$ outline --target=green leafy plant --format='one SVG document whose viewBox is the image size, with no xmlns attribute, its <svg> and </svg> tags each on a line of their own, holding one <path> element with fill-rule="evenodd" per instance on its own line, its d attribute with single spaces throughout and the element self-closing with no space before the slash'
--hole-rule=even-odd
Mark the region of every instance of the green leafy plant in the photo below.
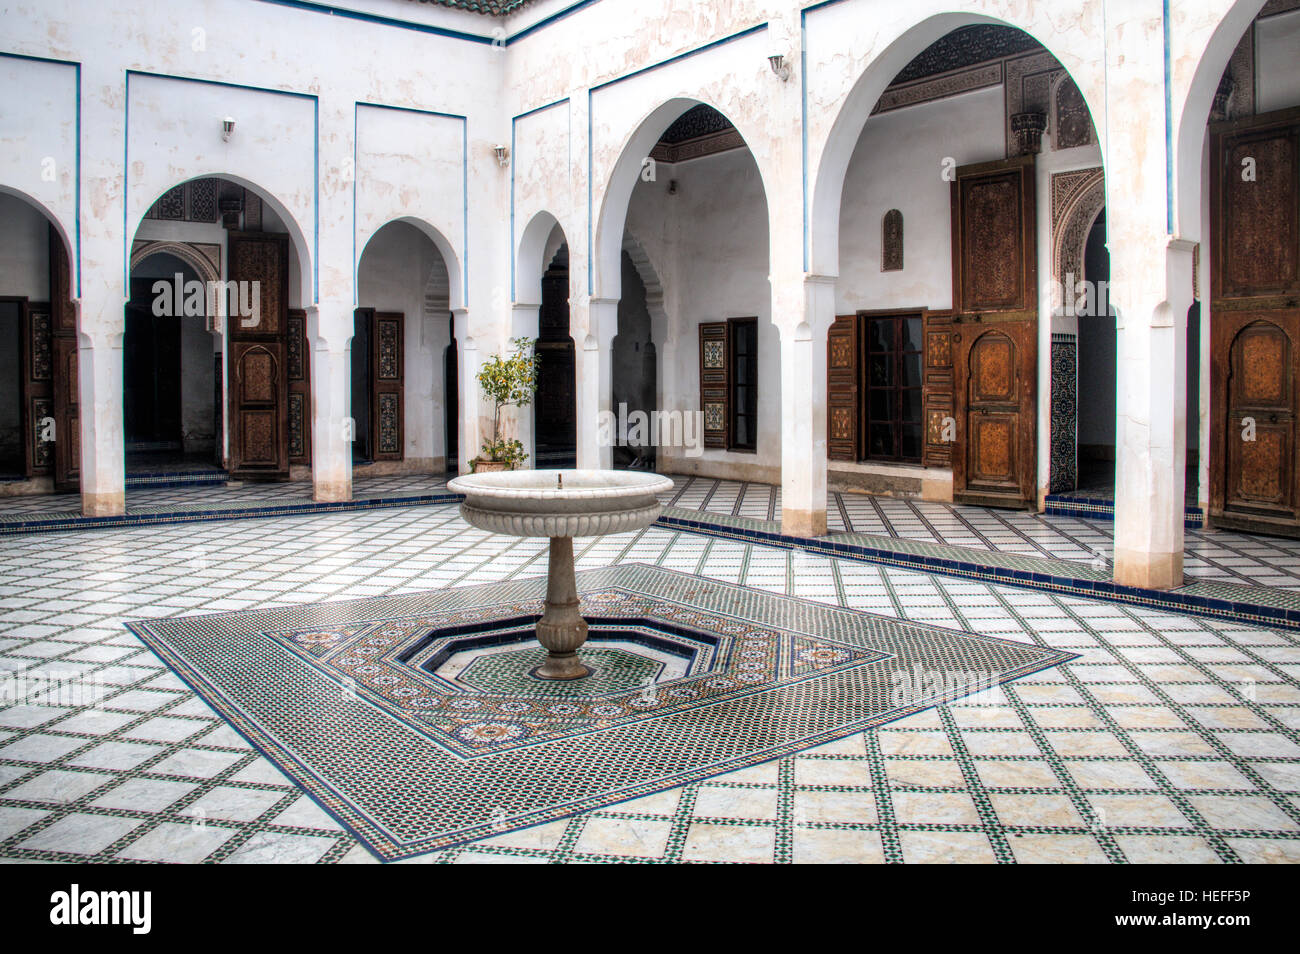
<svg viewBox="0 0 1300 954">
<path fill-rule="evenodd" d="M 491 439 L 483 443 L 481 453 L 487 460 L 506 463 L 513 469 L 529 457 L 518 439 L 504 437 L 501 433 L 501 413 L 503 408 L 511 406 L 523 408 L 532 402 L 537 386 L 537 360 L 531 339 L 520 337 L 511 340 L 512 352 L 507 356 L 495 355 L 480 368 L 477 379 L 485 394 L 494 404 L 493 430 Z"/>
</svg>

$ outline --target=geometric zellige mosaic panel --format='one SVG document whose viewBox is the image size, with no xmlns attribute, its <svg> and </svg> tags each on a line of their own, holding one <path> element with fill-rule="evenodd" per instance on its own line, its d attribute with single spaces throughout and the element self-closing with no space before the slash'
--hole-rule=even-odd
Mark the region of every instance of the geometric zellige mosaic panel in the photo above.
<svg viewBox="0 0 1300 954">
<path fill-rule="evenodd" d="M 381 858 L 393 860 L 609 805 L 796 753 L 1077 657 L 1070 653 L 808 602 L 635 563 L 579 573 L 578 590 L 670 609 L 694 629 L 763 630 L 785 644 L 791 664 L 771 667 L 764 678 L 705 699 L 671 692 L 690 680 L 671 680 L 654 686 L 655 706 L 632 717 L 555 722 L 531 744 L 491 747 L 450 744 L 457 725 L 441 731 L 422 723 L 287 639 L 285 634 L 341 632 L 356 636 L 378 625 L 416 635 L 447 614 L 518 616 L 519 607 L 543 596 L 545 581 L 538 578 L 388 597 L 320 603 L 267 610 L 134 622 L 129 627 L 244 736 Z M 522 681 L 513 697 L 497 692 L 491 719 L 499 721 L 535 699 Z M 745 657 L 739 653 L 709 678 L 736 676 Z M 440 686 L 448 704 L 455 701 L 454 686 Z"/>
</svg>

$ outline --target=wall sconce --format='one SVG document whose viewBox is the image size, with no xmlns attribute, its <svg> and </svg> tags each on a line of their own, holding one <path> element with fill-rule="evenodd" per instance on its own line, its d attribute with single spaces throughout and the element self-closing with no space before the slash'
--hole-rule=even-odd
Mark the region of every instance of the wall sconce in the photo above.
<svg viewBox="0 0 1300 954">
<path fill-rule="evenodd" d="M 230 116 L 226 116 L 222 121 L 222 142 L 229 142 L 235 126 L 235 122 L 234 118 Z"/>
<path fill-rule="evenodd" d="M 493 148 L 498 164 L 503 167 L 509 162 L 509 151 L 508 147 L 502 144 L 497 144 Z"/>
<path fill-rule="evenodd" d="M 674 179 L 670 180 L 667 192 L 668 195 L 677 195 L 678 189 L 677 180 Z"/>
<path fill-rule="evenodd" d="M 783 82 L 787 82 L 790 79 L 791 73 L 790 67 L 785 63 L 785 55 L 777 53 L 768 56 L 768 60 L 773 73 Z"/>
</svg>

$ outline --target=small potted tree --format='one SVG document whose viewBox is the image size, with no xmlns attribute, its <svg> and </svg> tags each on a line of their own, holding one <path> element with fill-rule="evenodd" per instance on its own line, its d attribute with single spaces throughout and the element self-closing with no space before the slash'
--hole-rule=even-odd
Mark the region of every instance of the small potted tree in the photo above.
<svg viewBox="0 0 1300 954">
<path fill-rule="evenodd" d="M 531 339 L 517 338 L 511 341 L 513 352 L 508 356 L 495 355 L 483 365 L 477 376 L 478 381 L 484 392 L 494 405 L 493 429 L 491 439 L 483 443 L 480 455 L 471 462 L 475 473 L 516 469 L 529 457 L 518 439 L 504 437 L 501 432 L 501 412 L 504 407 L 524 408 L 532 402 L 537 386 L 537 361 Z"/>
</svg>

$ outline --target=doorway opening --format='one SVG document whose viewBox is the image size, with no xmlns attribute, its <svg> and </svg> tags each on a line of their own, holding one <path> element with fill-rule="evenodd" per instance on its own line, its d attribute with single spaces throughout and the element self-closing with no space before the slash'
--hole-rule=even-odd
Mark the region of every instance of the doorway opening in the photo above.
<svg viewBox="0 0 1300 954">
<path fill-rule="evenodd" d="M 542 300 L 539 316 L 539 332 L 535 347 L 537 359 L 537 389 L 534 401 L 535 450 L 534 463 L 537 468 L 570 468 L 576 466 L 576 417 L 575 346 L 570 333 L 568 243 L 563 243 L 558 248 L 542 278 Z"/>
</svg>

